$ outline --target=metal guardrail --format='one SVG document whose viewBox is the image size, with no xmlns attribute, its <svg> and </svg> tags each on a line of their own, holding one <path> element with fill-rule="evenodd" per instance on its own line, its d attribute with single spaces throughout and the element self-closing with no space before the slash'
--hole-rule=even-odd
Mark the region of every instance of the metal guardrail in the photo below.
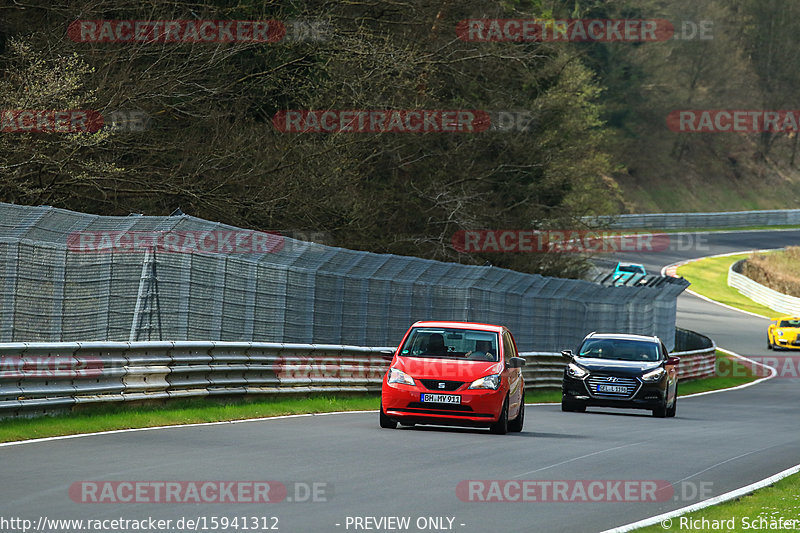
<svg viewBox="0 0 800 533">
<path fill-rule="evenodd" d="M 610 216 L 584 217 L 583 221 L 592 226 L 600 226 L 615 229 L 661 229 L 714 228 L 793 225 L 800 225 L 800 210 L 791 209 L 789 210 L 771 210 L 728 212 L 685 213 L 633 214 L 614 215 Z"/>
<path fill-rule="evenodd" d="M 377 392 L 389 362 L 387 358 L 394 349 L 337 345 L 216 342 L 209 341 L 155 342 L 110 342 L 8 343 L 0 344 L 0 417 L 27 416 L 65 410 L 80 404 L 108 402 L 151 400 L 220 395 L 278 394 L 305 394 L 315 392 Z M 528 361 L 522 372 L 528 389 L 559 388 L 566 361 L 559 354 L 550 352 L 529 352 L 520 354 Z M 704 349 L 674 354 L 681 357 L 680 376 L 684 378 L 708 376 L 714 372 L 714 346 Z"/>
<path fill-rule="evenodd" d="M 736 262 L 730 266 L 728 273 L 728 285 L 736 289 L 742 294 L 754 301 L 782 313 L 793 315 L 800 315 L 800 298 L 795 297 L 781 293 L 758 283 L 750 278 L 740 273 L 742 265 L 745 259 Z"/>
</svg>

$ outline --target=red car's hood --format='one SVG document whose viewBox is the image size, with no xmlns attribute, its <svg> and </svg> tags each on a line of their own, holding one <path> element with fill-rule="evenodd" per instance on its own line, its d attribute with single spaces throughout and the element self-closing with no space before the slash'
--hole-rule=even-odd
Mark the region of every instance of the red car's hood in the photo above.
<svg viewBox="0 0 800 533">
<path fill-rule="evenodd" d="M 472 361 L 461 359 L 435 358 L 407 357 L 397 356 L 392 366 L 404 372 L 414 378 L 423 379 L 435 379 L 470 382 L 487 375 L 502 373 L 504 366 L 503 362 Z"/>
</svg>

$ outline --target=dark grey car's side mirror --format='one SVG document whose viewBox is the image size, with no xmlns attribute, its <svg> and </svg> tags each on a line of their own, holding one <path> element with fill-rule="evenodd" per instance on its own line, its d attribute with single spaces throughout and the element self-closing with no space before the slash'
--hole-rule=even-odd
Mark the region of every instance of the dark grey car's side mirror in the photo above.
<svg viewBox="0 0 800 533">
<path fill-rule="evenodd" d="M 563 357 L 571 360 L 573 357 L 573 352 L 570 350 L 564 350 L 560 352 Z"/>
<path fill-rule="evenodd" d="M 509 361 L 507 367 L 510 368 L 519 368 L 524 367 L 526 363 L 525 359 L 518 357 L 512 357 Z"/>
</svg>

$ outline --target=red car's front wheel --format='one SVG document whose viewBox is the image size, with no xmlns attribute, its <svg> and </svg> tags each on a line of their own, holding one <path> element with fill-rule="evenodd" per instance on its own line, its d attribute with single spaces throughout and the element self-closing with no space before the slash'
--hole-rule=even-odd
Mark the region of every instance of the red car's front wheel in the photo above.
<svg viewBox="0 0 800 533">
<path fill-rule="evenodd" d="M 397 422 L 386 415 L 384 412 L 382 404 L 380 406 L 380 427 L 388 429 L 395 429 L 397 426 Z"/>
<path fill-rule="evenodd" d="M 504 402 L 498 421 L 491 425 L 490 431 L 495 434 L 505 435 L 508 431 L 508 398 L 507 396 Z"/>
</svg>

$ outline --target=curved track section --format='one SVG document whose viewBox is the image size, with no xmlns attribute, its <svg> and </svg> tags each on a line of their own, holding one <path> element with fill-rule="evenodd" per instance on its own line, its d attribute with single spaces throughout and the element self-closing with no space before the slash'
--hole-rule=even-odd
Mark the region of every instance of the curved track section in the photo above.
<svg viewBox="0 0 800 533">
<path fill-rule="evenodd" d="M 600 531 L 690 505 L 701 499 L 723 494 L 797 465 L 797 406 L 800 395 L 796 379 L 775 378 L 745 389 L 681 399 L 675 419 L 654 419 L 646 412 L 594 409 L 584 414 L 560 412 L 559 406 L 528 406 L 525 432 L 500 437 L 481 430 L 434 428 L 378 429 L 377 413 L 353 413 L 107 434 L 0 447 L 3 483 L 0 487 L 0 518 L 20 517 L 36 524 L 39 519 L 172 519 L 173 528 L 162 531 L 182 531 L 174 526 L 180 518 L 205 520 L 206 531 L 212 530 L 212 517 L 277 517 L 261 524 L 291 532 L 330 531 Z M 82 481 L 186 481 L 191 480 L 280 481 L 289 491 L 281 503 L 82 503 L 80 494 L 68 492 Z M 649 480 L 672 483 L 675 492 L 657 494 L 657 501 L 513 503 L 463 501 L 456 492 L 460 482 L 467 480 Z M 679 325 L 711 335 L 719 345 L 745 355 L 768 355 L 764 343 L 766 322 L 686 295 L 679 299 Z M 708 245 L 697 250 L 624 257 L 644 263 L 651 269 L 689 258 L 752 248 L 779 247 L 800 241 L 800 231 L 708 234 Z M 379 521 L 388 517 L 408 517 L 410 522 Z M 305 491 L 317 482 L 316 499 Z M 245 531 L 241 522 L 227 531 Z"/>
</svg>

